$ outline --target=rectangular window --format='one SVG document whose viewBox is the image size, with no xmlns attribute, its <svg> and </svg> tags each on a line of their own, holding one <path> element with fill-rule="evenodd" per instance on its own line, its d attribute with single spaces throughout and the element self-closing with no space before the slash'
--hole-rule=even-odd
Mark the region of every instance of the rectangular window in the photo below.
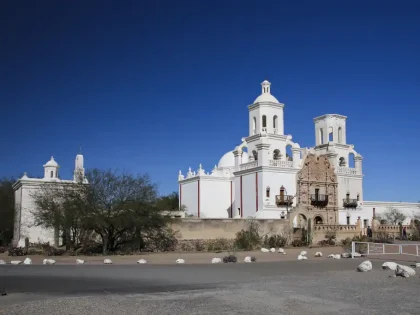
<svg viewBox="0 0 420 315">
<path fill-rule="evenodd" d="M 51 171 L 51 176 L 49 177 L 53 178 L 53 171 Z"/>
<path fill-rule="evenodd" d="M 347 216 L 347 225 L 350 225 L 350 218 L 351 217 Z"/>
<path fill-rule="evenodd" d="M 319 189 L 315 189 L 315 200 L 318 201 L 319 199 Z"/>
</svg>

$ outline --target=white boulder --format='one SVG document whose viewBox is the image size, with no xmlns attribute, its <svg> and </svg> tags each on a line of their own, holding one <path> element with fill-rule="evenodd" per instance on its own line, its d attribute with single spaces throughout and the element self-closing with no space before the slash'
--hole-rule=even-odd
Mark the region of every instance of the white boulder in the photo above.
<svg viewBox="0 0 420 315">
<path fill-rule="evenodd" d="M 145 264 L 148 262 L 144 259 L 141 259 L 137 261 L 137 264 Z"/>
<path fill-rule="evenodd" d="M 222 259 L 220 258 L 212 258 L 211 262 L 212 264 L 221 263 L 222 261 Z"/>
<path fill-rule="evenodd" d="M 266 253 L 270 252 L 269 251 L 269 250 L 265 248 L 261 248 L 261 252 Z"/>
<path fill-rule="evenodd" d="M 86 262 L 84 260 L 80 259 L 76 259 L 76 264 L 83 264 Z"/>
<path fill-rule="evenodd" d="M 346 252 L 347 253 L 342 253 L 341 256 L 341 258 L 350 258 L 351 256 L 351 254 Z"/>
<path fill-rule="evenodd" d="M 3 260 L 0 260 L 0 265 L 4 265 L 7 263 Z"/>
<path fill-rule="evenodd" d="M 252 262 L 251 257 L 252 256 L 247 256 L 246 258 L 245 256 L 244 262 L 247 263 L 251 263 Z"/>
<path fill-rule="evenodd" d="M 302 255 L 298 255 L 298 258 L 296 259 L 301 260 L 307 260 L 307 257 Z"/>
<path fill-rule="evenodd" d="M 386 262 L 382 264 L 382 269 L 385 270 L 390 270 L 395 271 L 397 267 L 398 264 L 394 262 Z"/>
<path fill-rule="evenodd" d="M 398 276 L 404 277 L 406 278 L 415 276 L 416 273 L 414 269 L 410 267 L 404 265 L 400 265 L 398 264 L 395 271 L 395 275 Z"/>
<path fill-rule="evenodd" d="M 279 248 L 278 251 L 278 253 L 286 254 L 285 250 L 283 248 Z"/>
<path fill-rule="evenodd" d="M 54 265 L 56 261 L 52 259 L 44 259 L 43 261 L 43 265 Z"/>
<path fill-rule="evenodd" d="M 307 252 L 305 251 L 301 251 L 300 255 L 302 256 L 306 256 L 307 254 Z"/>
<path fill-rule="evenodd" d="M 335 255 L 334 254 L 330 254 L 326 257 L 329 258 L 335 258 Z"/>
<path fill-rule="evenodd" d="M 11 261 L 12 266 L 13 265 L 17 265 L 21 264 L 21 261 L 19 260 L 15 260 Z"/>
<path fill-rule="evenodd" d="M 359 258 L 363 256 L 359 253 L 357 252 L 356 252 L 354 254 L 353 252 L 353 257 L 356 258 L 356 257 Z M 351 258 L 351 253 L 350 256 Z"/>
<path fill-rule="evenodd" d="M 112 264 L 112 263 L 111 259 L 104 259 L 104 264 Z"/>
<path fill-rule="evenodd" d="M 26 265 L 28 265 L 32 264 L 32 260 L 30 258 L 26 258 L 24 261 L 25 266 Z"/>
<path fill-rule="evenodd" d="M 322 257 L 322 252 L 316 252 L 315 255 L 315 257 Z"/>
<path fill-rule="evenodd" d="M 184 264 L 185 262 L 185 260 L 183 259 L 177 259 L 176 262 L 178 264 Z"/>
<path fill-rule="evenodd" d="M 336 259 L 341 259 L 341 255 L 339 254 L 335 254 L 333 258 Z"/>
<path fill-rule="evenodd" d="M 270 251 L 270 252 L 275 253 L 276 249 L 275 248 L 271 248 Z"/>
<path fill-rule="evenodd" d="M 372 268 L 372 264 L 369 260 L 363 262 L 357 267 L 357 271 L 362 272 L 366 272 L 371 270 Z"/>
<path fill-rule="evenodd" d="M 420 263 L 416 263 L 415 267 L 418 268 L 420 268 Z"/>
</svg>

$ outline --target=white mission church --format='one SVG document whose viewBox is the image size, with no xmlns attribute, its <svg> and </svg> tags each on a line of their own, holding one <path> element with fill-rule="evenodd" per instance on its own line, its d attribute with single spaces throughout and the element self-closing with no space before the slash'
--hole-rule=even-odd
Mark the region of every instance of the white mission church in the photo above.
<svg viewBox="0 0 420 315">
<path fill-rule="evenodd" d="M 270 92 L 270 82 L 263 81 L 261 94 L 249 107 L 249 136 L 242 139 L 240 144 L 224 155 L 211 173 L 206 173 L 201 165 L 197 171 L 189 170 L 185 177 L 180 171 L 178 176 L 180 205 L 185 206 L 189 214 L 202 218 L 245 218 L 286 219 L 291 211 L 296 210 L 304 193 L 306 199 L 318 209 L 314 223 L 354 224 L 360 216 L 365 227 L 371 223 L 373 207 L 378 214 L 385 211 L 390 207 L 396 208 L 407 215 L 407 224 L 414 212 L 420 212 L 419 203 L 363 201 L 363 186 L 362 157 L 346 139 L 346 117 L 338 114 L 327 114 L 314 119 L 315 125 L 316 145 L 311 148 L 301 148 L 297 142 L 292 141 L 292 135 L 284 135 L 284 104 L 280 103 Z M 29 178 L 26 174 L 14 184 L 15 194 L 15 206 L 14 245 L 24 246 L 26 237 L 31 243 L 40 242 L 54 243 L 54 231 L 35 226 L 31 212 L 35 209 L 32 195 L 42 184 L 51 183 L 87 182 L 84 173 L 84 155 L 78 154 L 75 160 L 74 178 L 70 180 L 61 179 L 59 175 L 59 165 L 52 157 L 44 166 L 44 178 Z M 328 164 L 328 171 L 335 170 L 334 183 L 317 187 L 303 181 L 302 173 L 308 169 L 308 156 L 313 160 L 315 156 L 321 157 L 317 163 L 322 163 L 321 168 Z M 310 188 L 298 196 L 298 182 Z M 319 212 L 323 206 L 326 210 L 331 204 L 335 215 Z M 286 154 L 286 147 L 291 147 L 291 157 Z M 349 167 L 350 158 L 354 159 L 354 168 Z M 328 196 L 334 196 L 335 201 L 328 200 Z M 332 195 L 329 190 L 331 186 L 334 190 Z"/>
<path fill-rule="evenodd" d="M 280 103 L 271 93 L 271 82 L 265 81 L 261 83 L 262 92 L 248 108 L 249 114 L 249 135 L 241 140 L 240 144 L 222 156 L 218 164 L 211 172 L 206 173 L 201 164 L 197 171 L 188 170 L 185 176 L 180 170 L 178 176 L 180 205 L 185 206 L 189 214 L 202 218 L 245 218 L 286 219 L 299 202 L 297 194 L 298 172 L 302 170 L 305 159 L 308 155 L 325 156 L 333 167 L 337 178 L 338 222 L 319 222 L 329 218 L 315 217 L 316 223 L 354 224 L 359 216 L 365 227 L 370 226 L 374 207 L 377 214 L 385 211 L 390 207 L 396 208 L 407 215 L 407 224 L 413 216 L 413 212 L 420 212 L 419 203 L 365 201 L 363 197 L 363 180 L 362 155 L 357 152 L 352 144 L 347 144 L 346 133 L 346 116 L 335 114 L 327 114 L 314 118 L 315 130 L 315 146 L 310 148 L 301 148 L 299 143 L 293 141 L 292 136 L 284 133 L 284 104 Z M 310 193 L 310 202 L 319 206 L 328 196 L 328 192 L 312 187 Z M 291 156 L 286 154 L 287 147 L 291 148 Z M 351 158 L 353 160 L 354 168 L 348 166 Z"/>
</svg>

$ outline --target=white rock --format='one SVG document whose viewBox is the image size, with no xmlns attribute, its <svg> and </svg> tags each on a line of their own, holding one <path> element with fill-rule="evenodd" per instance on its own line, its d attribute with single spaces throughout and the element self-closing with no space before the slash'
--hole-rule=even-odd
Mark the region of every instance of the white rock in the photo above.
<svg viewBox="0 0 420 315">
<path fill-rule="evenodd" d="M 43 262 L 44 265 L 54 265 L 56 261 L 52 259 L 44 259 Z"/>
<path fill-rule="evenodd" d="M 80 259 L 76 259 L 76 264 L 84 264 L 85 262 L 85 261 Z"/>
<path fill-rule="evenodd" d="M 341 255 L 339 254 L 335 254 L 334 257 L 334 259 L 341 259 Z"/>
<path fill-rule="evenodd" d="M 329 258 L 335 258 L 335 255 L 334 254 L 330 254 L 326 257 Z"/>
<path fill-rule="evenodd" d="M 415 276 L 416 273 L 414 269 L 410 267 L 404 265 L 400 265 L 398 264 L 395 271 L 395 275 L 397 276 L 406 277 L 406 278 Z"/>
<path fill-rule="evenodd" d="M 302 256 L 303 260 L 307 260 L 308 259 L 307 256 Z"/>
<path fill-rule="evenodd" d="M 266 253 L 270 252 L 269 251 L 269 250 L 265 248 L 261 248 L 261 252 Z"/>
<path fill-rule="evenodd" d="M 279 248 L 278 251 L 278 253 L 285 253 L 284 249 L 283 248 Z"/>
<path fill-rule="evenodd" d="M 301 251 L 300 255 L 302 256 L 306 256 L 307 254 L 307 252 L 305 251 Z"/>
<path fill-rule="evenodd" d="M 372 264 L 369 260 L 363 262 L 357 267 L 357 271 L 362 272 L 366 272 L 371 270 L 372 268 Z"/>
<path fill-rule="evenodd" d="M 112 263 L 111 259 L 104 259 L 104 264 L 112 264 Z"/>
<path fill-rule="evenodd" d="M 341 256 L 343 258 L 350 258 L 351 256 L 351 254 L 347 253 L 342 253 Z"/>
<path fill-rule="evenodd" d="M 354 258 L 359 257 L 359 258 L 363 256 L 359 253 L 357 252 L 356 251 L 353 255 L 353 257 L 356 257 Z"/>
<path fill-rule="evenodd" d="M 298 255 L 297 259 L 300 260 L 304 260 L 305 258 L 305 256 L 299 255 Z"/>
<path fill-rule="evenodd" d="M 213 258 L 211 262 L 213 263 L 211 264 L 221 263 L 222 261 L 222 259 L 220 258 Z"/>
<path fill-rule="evenodd" d="M 398 264 L 394 262 L 386 262 L 382 264 L 382 269 L 385 270 L 390 270 L 395 271 L 397 267 Z"/>
<path fill-rule="evenodd" d="M 322 257 L 322 252 L 316 252 L 315 255 L 315 257 Z"/>
<path fill-rule="evenodd" d="M 24 261 L 25 266 L 26 265 L 28 265 L 32 264 L 32 260 L 30 258 L 26 258 Z"/>
<path fill-rule="evenodd" d="M 420 263 L 416 263 L 415 267 L 416 265 L 416 268 L 420 268 Z"/>
<path fill-rule="evenodd" d="M 185 260 L 183 259 L 177 259 L 176 262 L 178 264 L 184 264 L 185 262 Z"/>
<path fill-rule="evenodd" d="M 21 264 L 21 261 L 19 260 L 13 260 L 15 261 L 11 261 L 12 266 L 13 265 L 17 265 Z"/>
<path fill-rule="evenodd" d="M 245 257 L 244 262 L 247 263 L 251 263 L 252 261 L 250 256 L 246 256 L 248 257 Z"/>
<path fill-rule="evenodd" d="M 275 248 L 271 248 L 270 251 L 273 253 L 275 253 L 276 249 Z"/>
<path fill-rule="evenodd" d="M 137 264 L 145 264 L 148 262 L 144 259 L 141 259 L 137 261 Z"/>
<path fill-rule="evenodd" d="M 0 260 L 0 265 L 4 265 L 7 263 L 3 260 Z"/>
</svg>

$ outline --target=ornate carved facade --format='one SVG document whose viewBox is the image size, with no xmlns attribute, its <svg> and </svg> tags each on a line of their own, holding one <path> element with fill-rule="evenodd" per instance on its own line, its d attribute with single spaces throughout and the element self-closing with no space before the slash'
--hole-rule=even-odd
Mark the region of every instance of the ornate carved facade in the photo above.
<svg viewBox="0 0 420 315">
<path fill-rule="evenodd" d="M 314 219 L 314 224 L 338 224 L 338 187 L 337 178 L 333 166 L 325 155 L 316 156 L 310 153 L 307 156 L 297 178 L 298 202 L 299 212 Z"/>
</svg>

